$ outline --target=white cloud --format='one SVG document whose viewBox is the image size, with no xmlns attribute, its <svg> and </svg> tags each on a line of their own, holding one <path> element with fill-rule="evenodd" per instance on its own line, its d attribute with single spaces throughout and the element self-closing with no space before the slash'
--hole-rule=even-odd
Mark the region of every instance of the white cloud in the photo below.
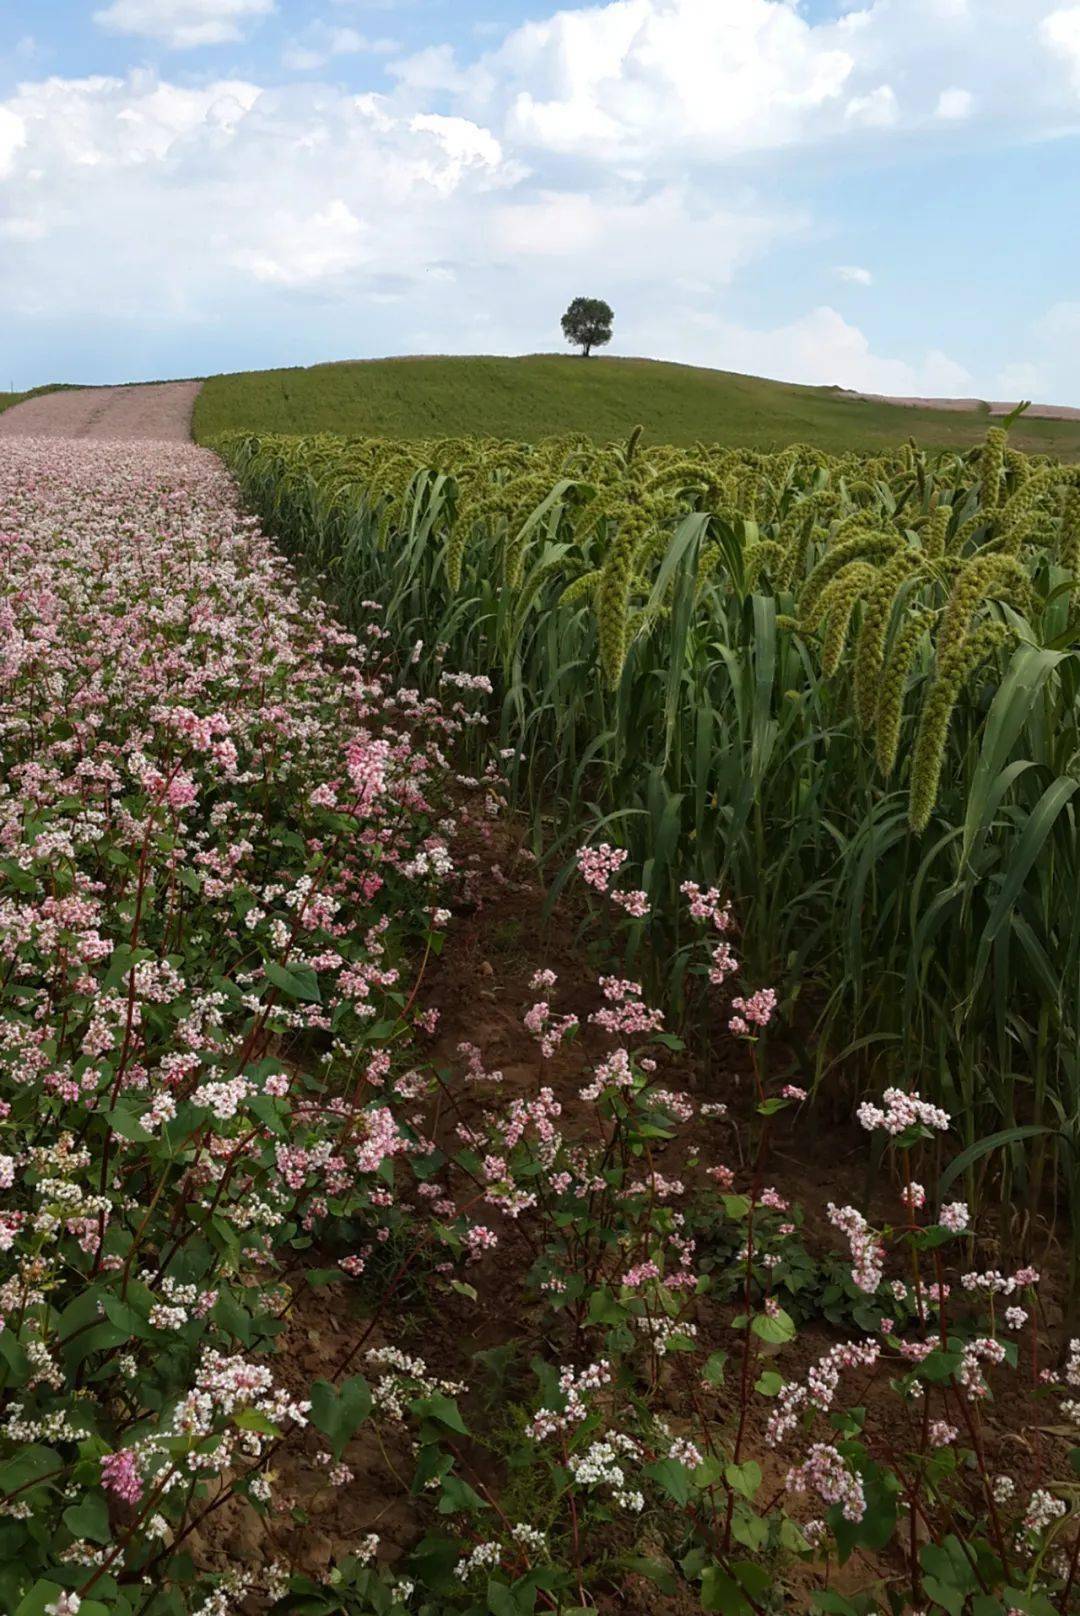
<svg viewBox="0 0 1080 1616">
<path fill-rule="evenodd" d="M 873 274 L 866 268 L 854 265 L 842 265 L 836 267 L 835 273 L 838 278 L 849 283 L 870 287 L 874 281 Z"/>
<path fill-rule="evenodd" d="M 1041 402 L 1053 402 L 1043 395 L 1046 379 L 1039 365 L 1031 362 L 1017 362 L 1004 367 L 997 377 L 994 391 L 996 399 L 1008 402 L 1025 399 Z"/>
<path fill-rule="evenodd" d="M 288 287 L 305 285 L 339 275 L 359 265 L 364 257 L 364 227 L 343 200 L 336 198 L 319 211 L 307 217 L 285 213 L 273 213 L 266 221 L 263 244 L 241 247 L 233 253 L 233 262 L 241 268 L 249 270 L 256 280 Z"/>
<path fill-rule="evenodd" d="M 969 90 L 952 87 L 942 91 L 938 99 L 935 114 L 937 118 L 948 121 L 961 121 L 970 117 L 974 106 L 974 98 Z"/>
<path fill-rule="evenodd" d="M 501 130 L 509 141 L 529 151 L 578 156 L 591 163 L 630 165 L 689 156 L 715 163 L 725 157 L 824 142 L 858 141 L 867 129 L 882 135 L 937 129 L 981 117 L 1000 136 L 1010 130 L 1052 130 L 1075 111 L 1080 86 L 1080 4 L 1046 13 L 1049 0 L 866 0 L 837 18 L 811 22 L 791 0 L 607 0 L 523 24 L 472 63 L 460 61 L 448 45 L 432 46 L 391 66 L 405 93 L 450 95 L 469 116 Z M 1046 73 L 1046 50 L 1062 58 L 1073 74 Z M 980 86 L 978 97 L 961 87 L 965 79 Z"/>
<path fill-rule="evenodd" d="M 1020 334 L 1026 358 L 1004 368 L 995 381 L 996 396 L 1005 400 L 1026 398 L 1038 403 L 1080 405 L 1080 389 L 1076 380 L 1080 374 L 1080 301 L 1063 300 L 1053 305 L 1033 321 L 1028 331 Z"/>
<path fill-rule="evenodd" d="M 466 94 L 485 93 L 495 84 L 508 101 L 508 129 L 521 141 L 565 152 L 589 147 L 603 155 L 624 158 L 640 154 L 657 142 L 691 145 L 716 156 L 741 149 L 782 145 L 794 138 L 804 121 L 840 98 L 854 66 L 851 54 L 832 43 L 819 43 L 814 31 L 789 5 L 763 0 L 612 0 L 611 4 L 560 13 L 543 22 L 528 23 L 514 33 L 466 79 Z"/>
<path fill-rule="evenodd" d="M 896 94 L 889 84 L 879 86 L 867 94 L 850 98 L 845 108 L 845 117 L 849 122 L 867 127 L 886 128 L 897 123 L 900 115 Z"/>
<path fill-rule="evenodd" d="M 507 261 L 576 266 L 595 264 L 606 285 L 631 297 L 635 288 L 650 287 L 662 302 L 662 288 L 679 264 L 707 267 L 708 279 L 697 284 L 695 300 L 709 307 L 740 265 L 752 258 L 762 247 L 801 228 L 802 221 L 766 211 L 702 206 L 702 199 L 684 184 L 673 184 L 641 198 L 631 189 L 601 197 L 578 191 L 545 191 L 527 200 L 512 198 L 498 204 L 488 235 L 494 254 Z"/>
<path fill-rule="evenodd" d="M 16 154 L 25 141 L 25 127 L 22 119 L 13 111 L 0 105 L 0 178 L 4 177 L 12 168 Z"/>
<path fill-rule="evenodd" d="M 313 72 L 336 58 L 365 53 L 387 56 L 397 50 L 396 42 L 388 38 L 370 38 L 352 27 L 334 27 L 318 21 L 305 31 L 303 35 L 288 42 L 282 52 L 282 64 L 288 71 Z"/>
<path fill-rule="evenodd" d="M 410 278 L 461 256 L 482 262 L 479 221 L 492 195 L 513 184 L 520 172 L 491 133 L 461 118 L 402 114 L 384 99 L 312 87 L 270 92 L 242 81 L 221 81 L 193 90 L 139 72 L 127 78 L 53 79 L 23 86 L 0 112 L 0 130 L 16 130 L 0 205 L 0 225 L 10 243 L 0 257 L 0 305 L 10 312 L 66 318 L 93 309 L 160 307 L 194 320 L 208 319 L 231 300 L 241 308 L 253 284 L 266 288 L 345 287 L 358 297 L 382 277 Z"/>
<path fill-rule="evenodd" d="M 111 4 L 94 12 L 94 22 L 109 31 L 156 40 L 173 49 L 184 49 L 235 42 L 243 38 L 243 25 L 252 19 L 267 15 L 275 10 L 275 0 L 112 0 Z"/>
<path fill-rule="evenodd" d="M 1068 68 L 1073 89 L 1080 97 L 1080 5 L 1072 5 L 1055 11 L 1044 18 L 1040 26 L 1040 32 L 1043 42 L 1054 55 L 1062 59 Z"/>
<path fill-rule="evenodd" d="M 851 390 L 902 396 L 964 396 L 974 388 L 970 374 L 946 355 L 931 349 L 914 363 L 875 354 L 866 335 L 827 304 L 780 328 L 759 330 L 721 324 L 716 331 L 713 363 L 793 382 L 839 386 Z"/>
</svg>

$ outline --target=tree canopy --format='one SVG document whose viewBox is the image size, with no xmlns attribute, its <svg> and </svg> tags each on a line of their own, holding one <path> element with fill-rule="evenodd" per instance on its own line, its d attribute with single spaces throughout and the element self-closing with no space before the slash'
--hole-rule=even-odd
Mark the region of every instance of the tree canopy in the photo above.
<svg viewBox="0 0 1080 1616">
<path fill-rule="evenodd" d="M 563 332 L 569 342 L 581 348 L 583 357 L 588 357 L 592 348 L 608 343 L 611 339 L 614 314 L 609 305 L 601 299 L 578 297 L 571 302 L 561 321 Z"/>
</svg>

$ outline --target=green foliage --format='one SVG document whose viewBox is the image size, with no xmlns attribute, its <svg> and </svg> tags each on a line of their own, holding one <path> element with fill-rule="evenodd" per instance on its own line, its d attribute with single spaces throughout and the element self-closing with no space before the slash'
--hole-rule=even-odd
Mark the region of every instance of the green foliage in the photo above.
<svg viewBox="0 0 1080 1616">
<path fill-rule="evenodd" d="M 581 348 L 584 357 L 588 357 L 592 347 L 605 345 L 611 340 L 614 315 L 609 305 L 602 299 L 575 297 L 561 319 L 562 330 L 568 342 Z"/>
</svg>

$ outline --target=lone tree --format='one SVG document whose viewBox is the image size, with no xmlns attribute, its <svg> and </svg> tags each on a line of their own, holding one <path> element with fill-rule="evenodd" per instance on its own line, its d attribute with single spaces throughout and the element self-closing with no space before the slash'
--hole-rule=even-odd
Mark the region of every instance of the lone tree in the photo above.
<svg viewBox="0 0 1080 1616">
<path fill-rule="evenodd" d="M 608 343 L 611 339 L 614 314 L 609 305 L 603 300 L 577 296 L 571 303 L 561 321 L 563 332 L 569 342 L 582 348 L 582 357 L 588 357 L 592 348 Z"/>
</svg>

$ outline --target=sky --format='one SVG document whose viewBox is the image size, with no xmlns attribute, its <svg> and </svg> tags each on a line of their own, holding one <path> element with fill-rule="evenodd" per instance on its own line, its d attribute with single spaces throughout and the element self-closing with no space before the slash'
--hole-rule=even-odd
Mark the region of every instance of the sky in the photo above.
<svg viewBox="0 0 1080 1616">
<path fill-rule="evenodd" d="M 556 10 L 545 0 L 0 0 L 0 389 L 58 380 L 107 383 L 405 353 L 522 353 L 560 349 L 559 316 L 574 295 L 605 297 L 616 313 L 612 354 L 643 355 L 805 382 L 904 395 L 967 395 L 1080 405 L 1080 3 L 1067 0 L 617 0 Z"/>
</svg>

